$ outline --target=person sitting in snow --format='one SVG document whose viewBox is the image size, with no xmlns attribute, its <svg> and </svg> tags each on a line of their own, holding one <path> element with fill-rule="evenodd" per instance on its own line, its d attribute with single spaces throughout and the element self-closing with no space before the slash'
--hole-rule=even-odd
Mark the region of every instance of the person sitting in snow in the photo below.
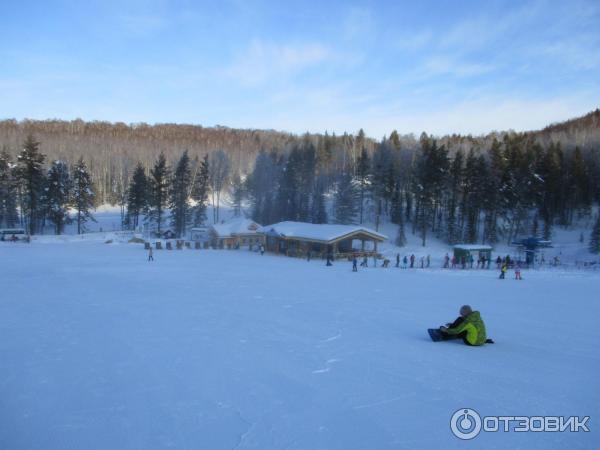
<svg viewBox="0 0 600 450">
<path fill-rule="evenodd" d="M 473 311 L 469 305 L 463 305 L 460 309 L 458 318 L 453 323 L 449 323 L 439 328 L 444 340 L 457 339 L 462 339 L 465 344 L 471 346 L 480 346 L 486 343 L 493 343 L 492 339 L 487 339 L 485 324 L 478 311 Z"/>
</svg>

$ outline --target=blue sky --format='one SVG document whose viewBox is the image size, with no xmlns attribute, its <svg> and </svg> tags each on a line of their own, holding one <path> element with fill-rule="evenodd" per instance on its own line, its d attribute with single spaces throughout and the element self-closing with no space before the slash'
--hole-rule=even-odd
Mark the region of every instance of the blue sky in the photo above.
<svg viewBox="0 0 600 450">
<path fill-rule="evenodd" d="M 75 1 L 3 2 L 0 14 L 0 118 L 49 118 L 145 122 L 171 122 L 251 128 L 269 128 L 297 132 L 356 132 L 360 127 L 377 139 L 395 129 L 403 133 L 480 133 L 504 129 L 527 130 L 586 113 L 600 106 L 600 1 L 459 1 L 421 2 L 271 1 Z"/>
</svg>

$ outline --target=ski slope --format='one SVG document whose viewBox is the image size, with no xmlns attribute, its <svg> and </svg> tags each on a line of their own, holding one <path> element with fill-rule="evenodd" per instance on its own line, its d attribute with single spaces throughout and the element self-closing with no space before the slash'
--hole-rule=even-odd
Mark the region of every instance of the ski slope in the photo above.
<svg viewBox="0 0 600 450">
<path fill-rule="evenodd" d="M 238 251 L 154 251 L 155 262 L 149 263 L 141 246 L 72 238 L 50 246 L 51 239 L 0 246 L 2 292 L 0 299 L 0 448 L 7 450 L 40 449 L 420 449 L 442 448 L 591 449 L 600 448 L 600 325 L 600 274 L 553 270 L 523 272 L 524 281 L 498 280 L 496 271 L 459 271 L 368 268 L 352 274 L 350 262 L 338 262 L 327 268 L 324 263 Z M 482 415 L 591 415 L 590 433 L 482 433 L 472 441 L 461 441 L 450 433 L 449 420 L 455 410 L 470 406 Z M 425 329 L 453 320 L 463 302 L 480 311 L 496 344 L 473 349 L 456 342 L 431 343 Z"/>
</svg>

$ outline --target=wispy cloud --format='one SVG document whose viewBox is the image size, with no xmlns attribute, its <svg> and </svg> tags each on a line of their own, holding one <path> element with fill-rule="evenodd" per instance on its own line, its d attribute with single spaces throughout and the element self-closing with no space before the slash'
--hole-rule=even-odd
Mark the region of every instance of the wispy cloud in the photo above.
<svg viewBox="0 0 600 450">
<path fill-rule="evenodd" d="M 237 55 L 232 64 L 224 71 L 230 78 L 247 85 L 254 85 L 263 83 L 271 79 L 276 79 L 283 76 L 287 77 L 308 68 L 319 64 L 326 60 L 331 54 L 330 48 L 318 43 L 286 44 L 278 44 L 254 39 L 245 51 Z"/>
</svg>

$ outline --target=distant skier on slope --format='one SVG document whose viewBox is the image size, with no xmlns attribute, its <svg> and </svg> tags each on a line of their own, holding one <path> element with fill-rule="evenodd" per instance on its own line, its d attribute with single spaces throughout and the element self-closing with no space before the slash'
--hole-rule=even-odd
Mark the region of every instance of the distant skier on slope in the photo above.
<svg viewBox="0 0 600 450">
<path fill-rule="evenodd" d="M 480 346 L 486 343 L 493 343 L 492 339 L 487 339 L 485 324 L 478 311 L 473 311 L 469 305 L 463 305 L 460 309 L 458 318 L 453 323 L 449 323 L 439 328 L 439 334 L 440 340 L 462 339 L 465 344 L 471 346 Z"/>
<path fill-rule="evenodd" d="M 514 269 L 515 277 L 516 280 L 522 280 L 521 275 L 521 263 L 519 262 L 517 262 Z"/>
<path fill-rule="evenodd" d="M 499 278 L 500 279 L 505 279 L 505 276 L 508 269 L 508 266 L 505 262 L 501 267 L 501 272 Z"/>
<path fill-rule="evenodd" d="M 149 248 L 148 255 L 148 259 L 149 263 L 150 261 L 154 261 L 153 255 L 153 251 L 151 246 Z"/>
</svg>

